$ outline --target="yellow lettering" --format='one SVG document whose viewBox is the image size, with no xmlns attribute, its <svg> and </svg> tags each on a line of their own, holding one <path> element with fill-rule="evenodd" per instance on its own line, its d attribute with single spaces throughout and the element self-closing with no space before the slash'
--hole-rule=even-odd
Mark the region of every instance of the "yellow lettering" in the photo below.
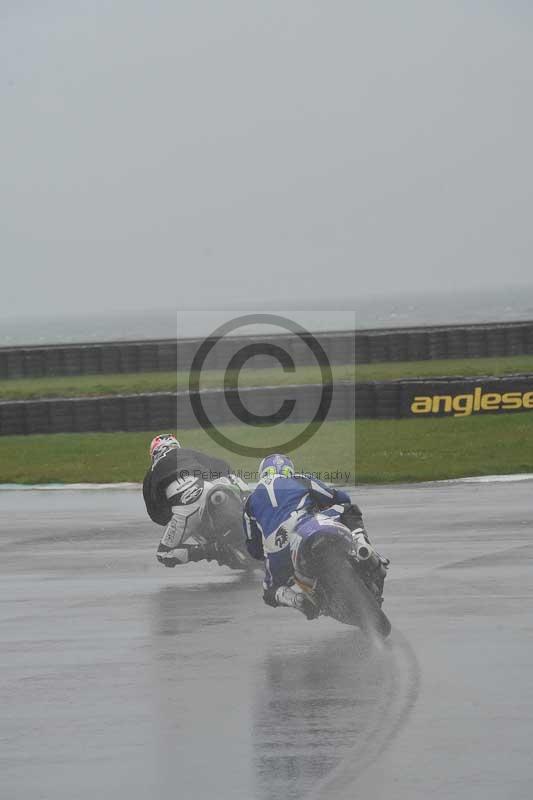
<svg viewBox="0 0 533 800">
<path fill-rule="evenodd" d="M 509 392 L 502 395 L 502 404 L 504 408 L 513 409 L 517 409 L 522 407 L 522 395 L 518 392 Z"/>
<path fill-rule="evenodd" d="M 501 395 L 497 393 L 486 393 L 481 398 L 481 410 L 488 410 L 495 409 L 499 407 L 501 403 Z"/>
<path fill-rule="evenodd" d="M 523 407 L 529 409 L 533 409 L 533 391 L 531 391 L 524 394 L 522 398 L 522 403 Z"/>
<path fill-rule="evenodd" d="M 468 416 L 477 411 L 486 411 L 495 410 L 500 408 L 508 410 L 524 408 L 533 410 L 533 390 L 522 394 L 518 392 L 507 392 L 503 394 L 492 392 L 484 394 L 481 387 L 476 387 L 472 394 L 455 395 L 415 396 L 411 403 L 410 410 L 412 414 L 423 414 L 454 413 L 454 416 Z"/>
<path fill-rule="evenodd" d="M 464 395 L 458 395 L 453 398 L 453 408 L 455 412 L 455 416 L 467 416 L 472 413 L 473 403 L 474 398 L 472 394 L 466 394 Z"/>
<path fill-rule="evenodd" d="M 431 397 L 421 396 L 416 396 L 413 401 L 411 405 L 410 409 L 413 414 L 425 414 L 430 412 L 432 405 L 432 401 Z"/>
<path fill-rule="evenodd" d="M 450 413 L 452 410 L 452 396 L 433 396 L 432 407 L 432 412 L 437 414 L 440 410 L 441 401 L 443 401 L 443 409 L 445 413 Z"/>
</svg>

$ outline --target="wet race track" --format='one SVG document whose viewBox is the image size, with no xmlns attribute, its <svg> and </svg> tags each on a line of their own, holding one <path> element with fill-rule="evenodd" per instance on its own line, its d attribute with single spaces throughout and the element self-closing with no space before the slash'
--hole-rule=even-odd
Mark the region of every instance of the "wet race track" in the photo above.
<svg viewBox="0 0 533 800">
<path fill-rule="evenodd" d="M 259 573 L 249 578 L 211 564 L 194 564 L 168 571 L 153 556 L 161 531 L 145 517 L 140 494 L 134 491 L 1 491 L 0 766 L 1 800 L 165 799 L 196 800 L 378 799 L 405 800 L 525 800 L 532 796 L 533 758 L 533 552 L 532 529 L 533 481 L 362 488 L 357 495 L 376 546 L 393 560 L 384 604 L 394 631 L 387 644 L 369 642 L 357 631 L 325 618 L 310 623 L 292 609 L 267 609 L 260 599 Z"/>
</svg>

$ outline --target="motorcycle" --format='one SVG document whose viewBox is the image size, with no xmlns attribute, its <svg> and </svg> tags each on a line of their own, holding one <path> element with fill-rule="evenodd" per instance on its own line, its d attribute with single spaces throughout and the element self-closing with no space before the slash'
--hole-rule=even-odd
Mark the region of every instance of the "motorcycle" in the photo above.
<svg viewBox="0 0 533 800">
<path fill-rule="evenodd" d="M 301 522 L 289 536 L 295 582 L 319 610 L 320 614 L 331 617 L 342 623 L 358 627 L 367 632 L 376 632 L 384 639 L 391 633 L 391 624 L 381 607 L 383 582 L 390 562 L 379 554 L 366 539 L 362 532 L 353 532 L 334 518 L 318 513 Z"/>
<path fill-rule="evenodd" d="M 200 515 L 202 526 L 203 538 L 198 534 L 193 536 L 199 543 L 214 542 L 220 555 L 220 562 L 233 569 L 248 570 L 254 569 L 257 565 L 249 555 L 244 545 L 244 540 L 242 520 L 243 514 L 243 496 L 237 487 L 230 484 L 226 485 L 216 484 L 208 490 Z M 189 537 L 189 544 L 192 537 Z"/>
</svg>

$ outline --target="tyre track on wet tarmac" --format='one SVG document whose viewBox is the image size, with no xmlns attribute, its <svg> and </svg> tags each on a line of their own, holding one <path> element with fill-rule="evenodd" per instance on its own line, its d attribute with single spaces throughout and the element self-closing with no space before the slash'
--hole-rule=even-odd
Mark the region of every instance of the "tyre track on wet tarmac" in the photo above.
<svg viewBox="0 0 533 800">
<path fill-rule="evenodd" d="M 253 749 L 255 754 L 256 800 L 277 800 L 281 797 L 315 800 L 323 797 L 340 798 L 366 769 L 373 764 L 393 741 L 406 722 L 418 696 L 420 685 L 420 671 L 416 657 L 406 638 L 396 631 L 388 642 L 370 640 L 357 629 L 346 629 L 329 620 L 323 620 L 323 625 L 314 628 L 288 651 L 285 643 L 264 661 L 258 673 L 258 687 L 253 712 Z M 282 631 L 278 629 L 278 639 L 286 639 Z"/>
<path fill-rule="evenodd" d="M 346 753 L 340 763 L 330 772 L 308 793 L 304 795 L 303 800 L 322 800 L 322 798 L 335 797 L 335 800 L 353 800 L 353 793 L 357 780 L 371 765 L 375 763 L 392 743 L 406 724 L 419 695 L 421 683 L 421 672 L 415 652 L 406 638 L 396 630 L 387 642 L 375 641 L 372 645 L 384 667 L 382 678 L 383 682 L 381 700 L 374 708 L 374 715 L 360 732 L 355 746 Z M 386 661 L 382 662 L 382 656 L 386 656 Z"/>
<path fill-rule="evenodd" d="M 34 797 L 44 790 L 58 800 L 91 798 L 100 793 L 122 800 L 143 800 L 147 797 L 249 800 L 344 800 L 386 798 L 394 800 L 437 800 L 512 797 L 521 800 L 530 797 L 533 651 L 531 647 L 532 526 L 531 485 L 524 481 L 495 485 L 454 484 L 364 488 L 359 498 L 377 543 L 393 562 L 385 599 L 394 629 L 389 643 L 368 648 L 360 632 L 324 618 L 308 624 L 288 611 L 263 608 L 258 577 L 246 581 L 210 565 L 191 565 L 177 575 L 160 570 L 153 557 L 159 532 L 147 530 L 136 495 L 130 492 L 93 493 L 50 492 L 3 492 L 0 512 L 2 593 L 3 715 L 2 788 L 6 796 Z"/>
</svg>

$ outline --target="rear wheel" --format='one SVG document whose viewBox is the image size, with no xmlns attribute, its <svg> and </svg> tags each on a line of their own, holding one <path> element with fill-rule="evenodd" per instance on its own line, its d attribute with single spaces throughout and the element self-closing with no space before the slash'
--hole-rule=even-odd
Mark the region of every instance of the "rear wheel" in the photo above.
<svg viewBox="0 0 533 800">
<path fill-rule="evenodd" d="M 247 570 L 251 571 L 257 566 L 248 553 L 244 546 L 244 539 L 242 529 L 242 501 L 233 488 L 222 486 L 217 486 L 211 489 L 206 499 L 206 508 L 213 537 L 220 546 L 224 563 L 232 569 Z"/>
<path fill-rule="evenodd" d="M 368 632 L 376 632 L 385 639 L 390 634 L 391 630 L 390 622 L 379 606 L 377 600 L 358 574 L 356 566 L 349 554 L 342 548 L 331 546 L 321 549 L 317 572 L 325 613 L 343 623 L 356 626 Z"/>
</svg>

